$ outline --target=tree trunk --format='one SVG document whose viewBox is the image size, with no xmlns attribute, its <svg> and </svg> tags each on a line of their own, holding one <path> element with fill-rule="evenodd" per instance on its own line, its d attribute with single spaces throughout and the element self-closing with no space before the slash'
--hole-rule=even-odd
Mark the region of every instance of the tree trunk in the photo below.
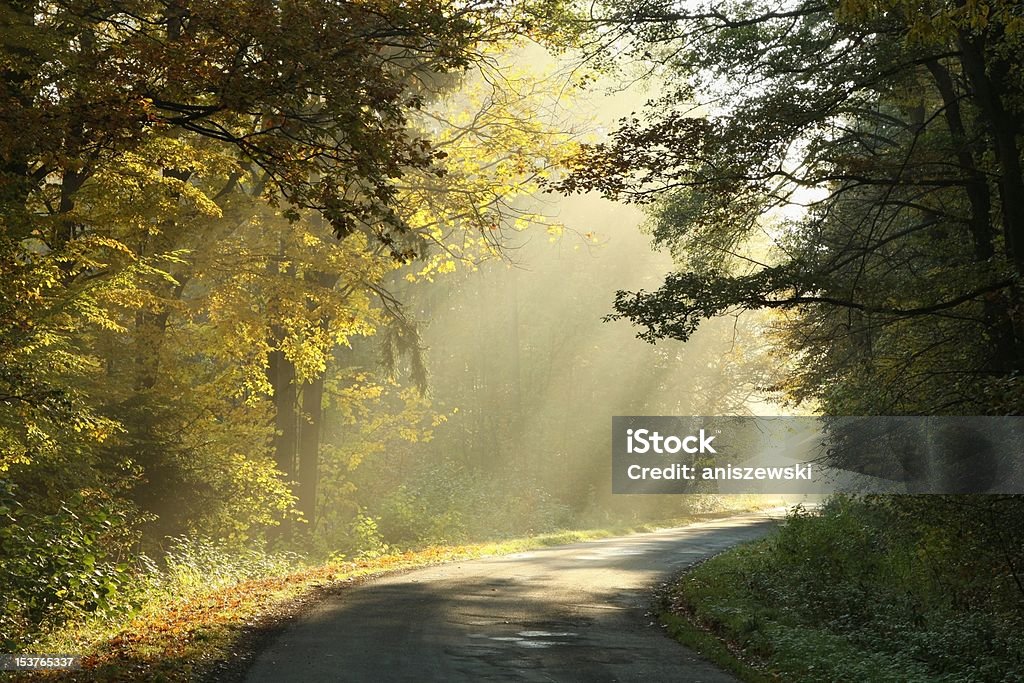
<svg viewBox="0 0 1024 683">
<path fill-rule="evenodd" d="M 274 452 L 277 469 L 282 473 L 287 481 L 294 481 L 296 474 L 296 461 L 298 442 L 297 403 L 297 390 L 295 382 L 295 367 L 280 350 L 274 350 L 269 355 L 268 375 L 273 391 L 273 401 L 275 409 L 275 429 Z"/>
<path fill-rule="evenodd" d="M 972 237 L 974 255 L 977 262 L 993 266 L 994 248 L 994 230 L 991 219 L 991 198 L 987 180 L 977 165 L 963 121 L 958 97 L 948 70 L 937 60 L 929 60 L 927 66 L 934 79 L 944 105 L 944 114 L 957 160 L 966 175 L 965 191 L 971 208 L 969 227 Z M 991 364 L 994 371 L 1003 374 L 1011 372 L 1019 368 L 1018 340 L 1009 308 L 1016 303 L 1003 296 L 984 298 L 984 312 L 992 339 L 994 357 Z"/>
<path fill-rule="evenodd" d="M 309 524 L 310 532 L 315 528 L 318 478 L 319 452 L 323 419 L 324 376 L 320 375 L 302 389 L 302 418 L 299 429 L 298 456 L 298 508 Z"/>
<path fill-rule="evenodd" d="M 8 139 L 4 149 L 0 150 L 0 211 L 3 217 L 3 235 L 18 240 L 31 236 L 35 223 L 26 205 L 34 183 L 30 175 L 30 164 L 36 139 L 33 135 L 24 135 L 17 139 Z M 0 69 L 0 93 L 16 122 L 33 109 L 32 80 L 40 58 L 33 50 L 15 45 L 4 47 L 13 59 L 4 60 L 8 64 L 18 64 L 25 65 Z M 9 34 L 32 34 L 37 3 L 29 1 L 7 2 L 6 11 L 0 14 L 0 29 Z"/>
<path fill-rule="evenodd" d="M 999 167 L 998 184 L 1004 233 L 1009 253 L 1018 275 L 1024 276 L 1024 183 L 1016 137 L 1019 132 L 1016 120 L 1003 104 L 1000 94 L 1000 83 L 992 78 L 981 41 L 973 36 L 961 32 L 960 36 L 961 58 L 965 74 L 974 92 L 974 97 L 983 115 L 992 138 L 992 149 Z"/>
</svg>

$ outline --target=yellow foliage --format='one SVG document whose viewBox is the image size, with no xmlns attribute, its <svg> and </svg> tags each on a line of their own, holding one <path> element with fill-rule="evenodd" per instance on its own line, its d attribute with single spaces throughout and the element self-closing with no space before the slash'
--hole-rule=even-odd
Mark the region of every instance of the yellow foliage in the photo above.
<svg viewBox="0 0 1024 683">
<path fill-rule="evenodd" d="M 576 134 L 563 112 L 574 91 L 552 73 L 539 73 L 523 67 L 519 52 L 507 49 L 463 78 L 461 85 L 425 109 L 417 125 L 444 155 L 442 176 L 427 171 L 404 178 L 399 199 L 402 215 L 411 227 L 436 247 L 417 270 L 404 276 L 408 281 L 431 280 L 434 275 L 454 272 L 461 262 L 471 269 L 476 262 L 499 256 L 504 231 L 522 231 L 533 225 L 548 225 L 549 217 L 521 209 L 519 203 L 539 191 L 540 183 L 575 147 Z"/>
</svg>

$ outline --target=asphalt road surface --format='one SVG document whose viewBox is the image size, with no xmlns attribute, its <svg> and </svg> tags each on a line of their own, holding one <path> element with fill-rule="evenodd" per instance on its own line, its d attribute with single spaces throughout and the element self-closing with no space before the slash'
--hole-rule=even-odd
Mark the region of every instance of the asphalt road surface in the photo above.
<svg viewBox="0 0 1024 683">
<path fill-rule="evenodd" d="M 662 579 L 700 559 L 768 532 L 773 523 L 766 513 L 697 523 L 691 526 L 428 568 L 373 580 L 320 603 L 288 628 L 257 657 L 246 678 L 249 683 L 275 683 L 331 681 L 624 681 L 733 683 L 737 680 L 669 638 L 648 612 L 652 605 L 652 590 Z"/>
</svg>

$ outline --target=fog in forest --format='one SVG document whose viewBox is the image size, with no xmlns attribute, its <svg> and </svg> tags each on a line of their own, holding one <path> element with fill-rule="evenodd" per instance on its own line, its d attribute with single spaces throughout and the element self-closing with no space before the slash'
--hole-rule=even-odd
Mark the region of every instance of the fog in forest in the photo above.
<svg viewBox="0 0 1024 683">
<path fill-rule="evenodd" d="M 541 217 L 544 223 L 502 233 L 500 250 L 477 263 L 459 263 L 453 273 L 404 282 L 417 265 L 394 274 L 390 287 L 417 325 L 427 377 L 425 396 L 435 417 L 428 440 L 393 440 L 349 472 L 328 463 L 313 537 L 332 538 L 346 525 L 371 525 L 383 542 L 406 544 L 542 531 L 568 527 L 665 520 L 691 512 L 745 504 L 752 500 L 703 496 L 613 496 L 611 492 L 610 442 L 612 415 L 747 415 L 782 411 L 763 390 L 773 377 L 763 336 L 769 326 L 763 316 L 728 316 L 705 323 L 688 343 L 668 339 L 651 344 L 637 338 L 637 328 L 627 321 L 607 320 L 617 290 L 655 290 L 673 267 L 671 254 L 654 248 L 643 209 L 587 194 L 567 197 L 540 191 L 517 201 L 514 214 Z M 560 114 L 586 139 L 594 140 L 650 94 L 635 84 L 608 81 L 594 85 Z M 367 447 L 356 430 L 328 414 L 328 448 L 352 453 Z M 558 61 L 535 49 L 528 52 L 538 71 L 552 72 L 559 83 Z"/>
</svg>

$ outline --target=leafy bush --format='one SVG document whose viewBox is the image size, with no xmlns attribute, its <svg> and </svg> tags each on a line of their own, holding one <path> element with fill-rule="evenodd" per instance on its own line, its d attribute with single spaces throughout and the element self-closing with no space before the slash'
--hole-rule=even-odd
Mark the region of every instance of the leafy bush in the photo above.
<svg viewBox="0 0 1024 683">
<path fill-rule="evenodd" d="M 138 537 L 127 521 L 127 514 L 102 496 L 75 496 L 50 513 L 26 510 L 16 499 L 14 487 L 0 481 L 0 650 L 15 651 L 64 623 L 115 620 L 153 600 L 207 592 L 249 580 L 289 574 L 304 565 L 302 556 L 287 552 L 268 553 L 261 542 L 244 548 L 203 537 L 172 537 L 156 560 L 133 551 Z M 132 562 L 122 561 L 122 557 L 132 557 Z"/>
<path fill-rule="evenodd" d="M 1016 499 L 931 496 L 926 498 L 833 499 L 817 514 L 796 508 L 780 531 L 769 539 L 725 553 L 701 565 L 677 584 L 671 598 L 676 608 L 735 644 L 749 657 L 786 681 L 949 681 L 1024 681 L 1024 593 L 1016 583 L 1014 558 L 1021 549 L 1024 506 Z"/>
<path fill-rule="evenodd" d="M 365 514 L 360 511 L 349 526 L 346 534 L 333 539 L 333 544 L 336 549 L 328 555 L 331 562 L 339 562 L 352 557 L 356 559 L 366 559 L 378 557 L 386 554 L 392 550 L 391 546 L 385 542 L 378 528 L 378 520 Z"/>
<path fill-rule="evenodd" d="M 128 565 L 120 561 L 126 543 L 131 537 L 124 512 L 101 495 L 86 496 L 79 494 L 64 501 L 51 512 L 26 510 L 16 496 L 16 487 L 0 480 L 0 593 L 4 601 L 0 605 L 0 646 L 8 651 L 18 646 L 32 630 L 45 623 L 58 623 L 76 613 L 97 611 L 112 607 L 128 580 Z"/>
</svg>

